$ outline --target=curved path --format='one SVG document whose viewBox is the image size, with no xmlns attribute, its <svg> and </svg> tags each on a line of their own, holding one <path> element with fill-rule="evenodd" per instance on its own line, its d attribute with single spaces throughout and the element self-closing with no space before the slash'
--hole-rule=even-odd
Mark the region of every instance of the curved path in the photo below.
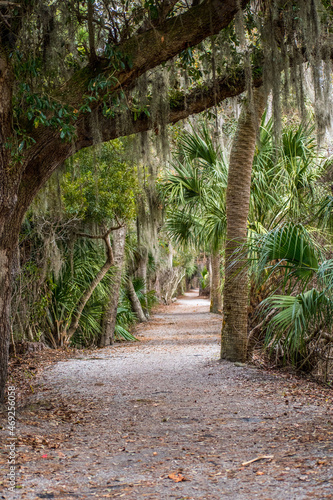
<svg viewBox="0 0 333 500">
<path fill-rule="evenodd" d="M 76 359 L 58 363 L 45 371 L 40 379 L 40 390 L 29 407 L 30 419 L 20 423 L 20 470 L 18 482 L 22 487 L 13 498 L 101 499 L 105 498 L 146 499 L 234 499 L 292 499 L 333 498 L 332 460 L 333 450 L 333 423 L 331 394 L 314 384 L 285 375 L 273 374 L 256 368 L 218 361 L 221 316 L 209 314 L 209 302 L 191 292 L 171 306 L 159 308 L 150 323 L 138 327 L 137 334 L 141 342 L 102 349 Z"/>
</svg>

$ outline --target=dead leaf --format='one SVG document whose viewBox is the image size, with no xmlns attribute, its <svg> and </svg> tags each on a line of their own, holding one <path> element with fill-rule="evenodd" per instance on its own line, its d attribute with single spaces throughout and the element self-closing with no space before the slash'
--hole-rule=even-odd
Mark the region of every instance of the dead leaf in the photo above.
<svg viewBox="0 0 333 500">
<path fill-rule="evenodd" d="M 173 481 L 177 483 L 180 482 L 188 480 L 181 474 L 179 473 L 170 473 L 168 476 L 168 478 L 173 480 Z"/>
</svg>

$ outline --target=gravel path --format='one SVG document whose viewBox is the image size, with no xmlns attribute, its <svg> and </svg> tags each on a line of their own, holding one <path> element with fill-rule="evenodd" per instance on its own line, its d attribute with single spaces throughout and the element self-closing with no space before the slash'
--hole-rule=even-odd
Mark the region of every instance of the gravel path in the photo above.
<svg viewBox="0 0 333 500">
<path fill-rule="evenodd" d="M 131 500 L 144 499 L 237 499 L 315 499 L 333 498 L 332 445 L 333 428 L 332 393 L 313 384 L 290 376 L 271 373 L 252 367 L 218 361 L 221 317 L 209 313 L 209 302 L 191 292 L 170 307 L 160 307 L 150 323 L 138 326 L 137 334 L 142 342 L 101 349 L 92 354 L 58 363 L 45 371 L 40 379 L 39 390 L 23 413 L 19 425 L 19 466 L 18 483 L 21 487 L 15 495 L 1 498 L 53 498 L 60 499 L 123 498 Z"/>
</svg>

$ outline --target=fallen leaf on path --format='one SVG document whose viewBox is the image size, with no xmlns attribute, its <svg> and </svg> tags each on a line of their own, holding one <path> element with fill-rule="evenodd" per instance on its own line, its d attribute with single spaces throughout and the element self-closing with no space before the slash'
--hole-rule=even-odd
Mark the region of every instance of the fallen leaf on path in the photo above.
<svg viewBox="0 0 333 500">
<path fill-rule="evenodd" d="M 246 466 L 257 461 L 265 459 L 270 460 L 274 458 L 274 455 L 261 455 L 263 456 L 259 456 L 249 461 L 245 462 L 242 463 L 242 466 Z"/>
<path fill-rule="evenodd" d="M 168 476 L 168 478 L 173 480 L 173 481 L 177 483 L 178 482 L 187 481 L 187 480 L 182 474 L 178 473 L 170 473 Z"/>
</svg>

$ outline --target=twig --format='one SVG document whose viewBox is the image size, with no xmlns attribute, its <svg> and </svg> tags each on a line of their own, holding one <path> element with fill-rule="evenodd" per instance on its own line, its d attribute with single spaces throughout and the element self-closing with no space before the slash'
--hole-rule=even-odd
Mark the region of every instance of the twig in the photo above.
<svg viewBox="0 0 333 500">
<path fill-rule="evenodd" d="M 258 330 L 271 316 L 275 313 L 277 309 L 273 308 L 262 321 L 256 326 L 252 329 L 248 335 L 248 340 L 252 337 L 256 330 Z"/>
<path fill-rule="evenodd" d="M 246 466 L 257 461 L 265 459 L 270 460 L 274 458 L 274 455 L 261 455 L 263 456 L 259 456 L 249 461 L 242 463 L 242 466 Z"/>
<path fill-rule="evenodd" d="M 16 348 L 14 338 L 13 332 L 13 328 L 11 326 L 11 337 L 13 348 L 14 353 L 14 357 L 16 357 Z"/>
</svg>

